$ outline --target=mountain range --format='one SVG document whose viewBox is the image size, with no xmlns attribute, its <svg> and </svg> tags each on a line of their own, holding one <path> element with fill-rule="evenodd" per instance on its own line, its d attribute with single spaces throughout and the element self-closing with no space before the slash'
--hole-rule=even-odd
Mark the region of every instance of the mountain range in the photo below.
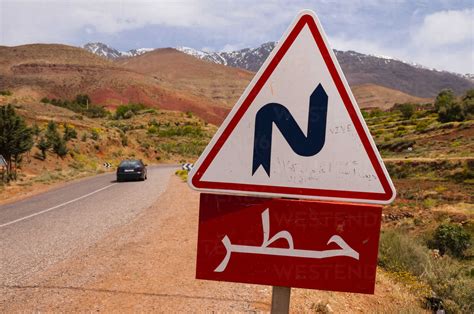
<svg viewBox="0 0 474 314">
<path fill-rule="evenodd" d="M 442 89 L 449 88 L 459 95 L 474 87 L 474 80 L 471 74 L 463 75 L 434 69 L 392 58 L 359 53 L 354 51 L 347 51 L 333 50 L 351 86 L 356 86 L 364 84 L 375 84 L 401 91 L 408 94 L 420 97 L 429 98 L 435 97 Z M 276 44 L 275 42 L 267 42 L 256 48 L 247 48 L 230 52 L 209 52 L 186 47 L 175 47 L 180 51 L 202 60 L 227 66 L 239 68 L 254 72 L 258 70 L 274 48 Z M 154 50 L 150 48 L 137 49 L 121 52 L 102 43 L 89 43 L 83 47 L 96 54 L 109 59 L 116 59 L 136 56 Z"/>
<path fill-rule="evenodd" d="M 212 55 L 215 61 L 205 58 L 205 53 L 189 49 L 183 54 L 183 48 L 136 49 L 124 53 L 104 45 L 95 44 L 88 45 L 87 49 L 59 44 L 34 44 L 11 47 L 0 46 L 0 90 L 7 90 L 13 93 L 9 101 L 26 104 L 37 104 L 43 97 L 70 100 L 80 94 L 89 94 L 93 104 L 102 105 L 112 110 L 121 104 L 134 103 L 142 103 L 150 107 L 185 112 L 191 112 L 206 121 L 217 125 L 221 122 L 255 75 L 254 69 L 265 60 L 275 44 L 268 43 L 258 48 Z M 350 82 L 353 93 L 360 108 L 375 107 L 387 109 L 397 103 L 423 103 L 432 102 L 432 96 L 420 97 L 416 94 L 402 91 L 412 88 L 411 83 L 419 88 L 422 95 L 434 95 L 441 87 L 448 87 L 457 82 L 461 82 L 456 90 L 464 93 L 463 87 L 472 88 L 472 82 L 444 72 L 421 69 L 427 75 L 417 77 L 421 82 L 415 82 L 411 76 L 415 67 L 398 61 L 389 61 L 382 58 L 366 57 L 350 52 L 338 53 L 338 57 Z M 445 85 L 433 87 L 433 78 L 437 75 L 443 75 Z M 390 67 L 394 67 L 390 72 L 386 72 Z M 430 94 L 428 87 L 433 90 Z"/>
</svg>

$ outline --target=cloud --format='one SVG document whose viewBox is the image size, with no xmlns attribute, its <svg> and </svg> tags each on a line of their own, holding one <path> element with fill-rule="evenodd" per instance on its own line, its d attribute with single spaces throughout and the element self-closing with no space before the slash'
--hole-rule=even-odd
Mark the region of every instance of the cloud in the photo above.
<svg viewBox="0 0 474 314">
<path fill-rule="evenodd" d="M 470 42 L 471 46 L 474 39 L 474 9 L 440 11 L 426 16 L 419 28 L 413 31 L 412 39 L 420 45 L 437 46 L 449 45 L 466 43 Z"/>
<path fill-rule="evenodd" d="M 60 43 L 80 45 L 90 41 L 102 41 L 124 51 L 142 46 L 161 47 L 183 45 L 197 48 L 204 47 L 208 50 L 230 50 L 257 46 L 267 41 L 278 40 L 298 11 L 304 8 L 314 9 L 328 34 L 332 46 L 341 50 L 353 50 L 365 53 L 390 56 L 452 71 L 473 71 L 472 47 L 473 37 L 473 12 L 471 0 L 460 0 L 455 4 L 441 0 L 422 2 L 399 0 L 366 0 L 344 1 L 326 0 L 230 1 L 208 0 L 181 0 L 177 1 L 163 0 L 47 0 L 0 0 L 0 45 L 17 45 L 31 43 Z"/>
</svg>

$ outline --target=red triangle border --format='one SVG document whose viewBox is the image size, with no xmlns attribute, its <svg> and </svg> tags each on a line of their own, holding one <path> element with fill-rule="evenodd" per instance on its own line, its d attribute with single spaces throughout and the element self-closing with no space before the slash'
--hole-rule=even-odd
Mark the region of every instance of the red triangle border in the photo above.
<svg viewBox="0 0 474 314">
<path fill-rule="evenodd" d="M 395 194 L 380 164 L 369 140 L 354 108 L 354 106 L 345 87 L 322 36 L 312 16 L 308 14 L 304 14 L 300 18 L 266 68 L 222 133 L 199 167 L 195 172 L 191 180 L 195 188 L 200 189 L 241 191 L 244 195 L 245 192 L 262 193 L 308 196 L 313 197 L 347 199 L 377 201 L 390 201 Z M 306 24 L 311 32 L 327 66 L 333 80 L 366 151 L 383 188 L 384 193 L 349 191 L 273 186 L 249 184 L 218 182 L 200 181 L 203 175 L 230 135 L 264 85 Z"/>
</svg>

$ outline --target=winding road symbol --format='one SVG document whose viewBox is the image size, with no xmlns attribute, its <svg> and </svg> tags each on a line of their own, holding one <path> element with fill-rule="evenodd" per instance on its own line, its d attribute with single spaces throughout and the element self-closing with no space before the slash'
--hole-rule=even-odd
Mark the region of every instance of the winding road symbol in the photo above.
<svg viewBox="0 0 474 314">
<path fill-rule="evenodd" d="M 287 108 L 279 103 L 269 103 L 263 106 L 256 114 L 255 127 L 253 157 L 253 163 L 252 176 L 254 174 L 261 165 L 270 178 L 270 168 L 272 139 L 273 123 L 277 126 L 283 136 L 292 149 L 297 155 L 309 157 L 315 155 L 320 152 L 325 143 L 325 139 L 327 116 L 328 97 L 322 85 L 320 83 L 310 96 L 308 120 L 307 135 L 305 135 Z"/>
</svg>

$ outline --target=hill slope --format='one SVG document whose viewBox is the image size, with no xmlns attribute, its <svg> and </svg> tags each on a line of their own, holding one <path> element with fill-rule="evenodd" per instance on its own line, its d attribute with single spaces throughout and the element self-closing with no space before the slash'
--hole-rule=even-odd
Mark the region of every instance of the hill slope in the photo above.
<svg viewBox="0 0 474 314">
<path fill-rule="evenodd" d="M 151 52 L 138 56 L 117 61 L 120 66 L 152 77 L 157 80 L 164 86 L 175 89 L 181 92 L 206 99 L 211 103 L 215 103 L 227 108 L 232 107 L 242 93 L 254 74 L 245 70 L 204 62 L 171 48 L 165 48 L 163 49 L 157 49 Z"/>
<path fill-rule="evenodd" d="M 94 103 L 114 107 L 121 104 L 131 102 L 140 102 L 150 106 L 166 109 L 195 112 L 203 118 L 214 123 L 220 122 L 227 111 L 219 102 L 210 103 L 205 99 L 175 88 L 158 77 L 154 77 L 125 68 L 118 64 L 97 56 L 82 49 L 63 45 L 36 44 L 13 47 L 0 47 L 0 90 L 11 90 L 17 97 L 21 97 L 31 100 L 38 100 L 43 97 L 66 99 L 71 99 L 78 94 L 88 93 Z"/>
</svg>

